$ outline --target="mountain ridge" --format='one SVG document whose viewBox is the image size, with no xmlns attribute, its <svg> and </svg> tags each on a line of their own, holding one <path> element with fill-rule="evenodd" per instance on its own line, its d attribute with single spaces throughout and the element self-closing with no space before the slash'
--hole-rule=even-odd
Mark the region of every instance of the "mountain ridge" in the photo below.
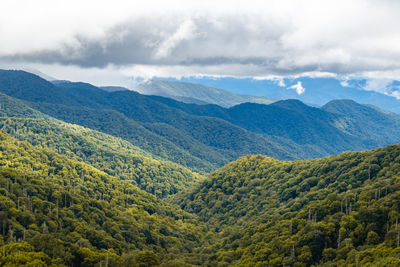
<svg viewBox="0 0 400 267">
<path fill-rule="evenodd" d="M 319 108 L 309 106 L 297 100 L 281 100 L 269 105 L 244 103 L 228 108 L 215 105 L 188 104 L 160 96 L 146 96 L 130 91 L 107 92 L 91 84 L 60 81 L 53 84 L 22 72 L 14 72 L 9 77 L 0 70 L 0 108 L 0 265 L 77 266 L 253 266 L 396 266 L 400 265 L 399 228 L 400 210 L 400 144 L 360 152 L 345 152 L 325 158 L 283 161 L 253 152 L 270 150 L 269 154 L 293 158 L 326 153 L 331 149 L 338 153 L 349 148 L 366 148 L 397 141 L 400 130 L 400 116 L 369 105 L 362 105 L 350 100 L 334 100 Z M 175 153 L 175 159 L 194 165 L 214 168 L 247 151 L 252 152 L 203 177 L 175 163 L 160 160 L 154 150 L 159 148 L 158 155 Z M 146 142 L 155 149 L 143 150 L 135 144 L 143 147 Z M 64 122 L 59 119 L 88 126 L 92 129 Z"/>
<path fill-rule="evenodd" d="M 351 99 L 363 104 L 372 104 L 383 109 L 400 114 L 400 100 L 393 96 L 377 92 L 386 89 L 389 93 L 391 88 L 396 89 L 400 82 L 394 81 L 385 88 L 373 88 L 378 91 L 372 91 L 370 87 L 367 91 L 368 85 L 368 79 L 351 79 L 344 81 L 339 78 L 327 77 L 311 77 L 285 78 L 280 80 L 274 79 L 258 79 L 244 78 L 222 77 L 217 79 L 210 77 L 190 77 L 188 78 L 182 78 L 181 81 L 195 83 L 227 90 L 233 93 L 242 94 L 247 94 L 266 97 L 273 99 L 286 99 L 295 98 L 300 100 L 305 103 L 315 104 L 321 106 L 334 99 Z M 299 95 L 295 90 L 288 89 L 289 87 L 298 83 L 299 81 L 305 89 L 304 93 Z"/>
<path fill-rule="evenodd" d="M 248 102 L 267 104 L 271 103 L 274 101 L 263 97 L 240 94 L 236 94 L 223 90 L 198 84 L 183 82 L 160 80 L 151 80 L 135 86 L 135 89 L 142 94 L 151 95 L 156 95 L 170 98 L 190 104 L 216 104 L 223 107 L 230 107 L 241 103 Z"/>
<path fill-rule="evenodd" d="M 392 145 L 366 152 L 345 152 L 341 154 L 324 158 L 299 161 L 281 161 L 260 155 L 248 155 L 237 160 L 212 173 L 207 179 L 183 193 L 176 195 L 173 201 L 186 211 L 198 215 L 200 220 L 208 224 L 217 234 L 213 245 L 203 249 L 210 253 L 209 264 L 221 264 L 239 266 L 282 266 L 343 266 L 347 264 L 360 264 L 368 266 L 397 266 L 400 262 L 400 250 L 397 244 L 397 238 L 399 234 L 398 221 L 400 217 L 400 202 L 399 177 L 395 174 L 400 172 L 400 145 Z"/>
<path fill-rule="evenodd" d="M 35 81 L 29 85 L 29 79 L 40 80 L 37 76 L 20 72 L 14 72 L 8 76 L 8 72 L 4 71 L 0 75 L 9 83 L 0 84 L 0 91 L 22 99 L 33 108 L 67 122 L 78 124 L 129 140 L 134 144 L 166 160 L 170 160 L 200 172 L 209 172 L 240 156 L 248 154 L 264 154 L 280 159 L 297 159 L 312 158 L 335 154 L 349 150 L 366 150 L 400 141 L 399 116 L 390 116 L 369 106 L 357 106 L 374 112 L 376 123 L 366 116 L 361 121 L 357 114 L 344 114 L 332 113 L 322 108 L 311 107 L 294 100 L 283 100 L 269 105 L 245 103 L 226 109 L 217 105 L 202 105 L 188 104 L 160 96 L 145 96 L 133 91 L 108 92 L 87 83 L 59 82 L 56 86 L 46 81 Z M 382 135 L 365 128 L 363 124 L 382 128 Z M 9 84 L 12 79 L 18 79 L 20 84 L 11 91 Z M 36 90 L 36 84 L 43 84 L 50 88 L 46 90 Z M 54 100 L 55 95 L 63 98 Z M 30 96 L 35 92 L 36 97 Z M 17 75 L 23 76 L 20 80 Z"/>
</svg>

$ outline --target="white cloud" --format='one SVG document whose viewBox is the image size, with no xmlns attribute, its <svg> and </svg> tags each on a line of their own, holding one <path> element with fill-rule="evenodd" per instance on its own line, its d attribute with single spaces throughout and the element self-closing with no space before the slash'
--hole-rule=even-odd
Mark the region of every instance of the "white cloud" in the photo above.
<svg viewBox="0 0 400 267">
<path fill-rule="evenodd" d="M 192 20 L 186 20 L 188 21 L 184 21 L 172 35 L 167 37 L 158 47 L 154 57 L 158 59 L 163 58 L 169 56 L 171 52 L 180 42 L 184 40 L 188 40 L 192 39 L 195 35 L 196 26 L 195 25 Z"/>
<path fill-rule="evenodd" d="M 257 77 L 254 79 L 259 80 L 271 80 L 276 84 L 281 87 L 286 87 L 285 81 L 283 77 L 275 77 L 271 78 L 267 77 Z"/>
<path fill-rule="evenodd" d="M 350 87 L 350 85 L 347 79 L 343 79 L 345 80 L 340 80 L 340 82 L 341 86 L 346 87 Z"/>
<path fill-rule="evenodd" d="M 400 89 L 399 91 L 400 88 L 397 88 L 397 91 L 394 91 L 389 94 L 394 97 L 399 100 L 400 100 Z"/>
<path fill-rule="evenodd" d="M 279 79 L 278 81 L 278 85 L 281 87 L 285 87 L 286 85 L 284 81 L 284 79 Z"/>
<path fill-rule="evenodd" d="M 366 85 L 362 88 L 368 91 L 376 91 L 382 93 L 388 93 L 388 88 L 390 84 L 391 86 L 392 81 L 391 79 L 387 79 L 383 78 L 384 79 L 369 79 L 366 81 Z"/>
<path fill-rule="evenodd" d="M 287 89 L 291 89 L 295 90 L 298 95 L 300 95 L 304 93 L 305 93 L 306 89 L 303 87 L 301 82 L 299 80 L 297 83 L 287 88 Z"/>
<path fill-rule="evenodd" d="M 395 85 L 394 86 L 393 79 L 387 78 L 368 78 L 365 84 L 366 85 L 361 88 L 368 91 L 373 91 L 377 92 L 394 97 L 400 100 L 400 87 Z"/>
<path fill-rule="evenodd" d="M 228 76 L 276 79 L 282 82 L 284 77 L 317 76 L 364 77 L 370 79 L 400 79 L 400 32 L 397 27 L 400 23 L 400 2 L 392 0 L 375 1 L 371 0 L 335 1 L 306 0 L 302 1 L 293 0 L 199 1 L 159 1 L 155 0 L 137 1 L 116 0 L 112 1 L 12 0 L 1 0 L 0 5 L 0 66 L 20 66 L 31 65 L 52 76 L 77 80 L 87 78 L 113 82 L 135 76 L 151 77 L 156 76 L 172 77 L 193 76 Z M 365 89 L 370 90 L 382 90 L 380 85 L 371 82 Z"/>
</svg>

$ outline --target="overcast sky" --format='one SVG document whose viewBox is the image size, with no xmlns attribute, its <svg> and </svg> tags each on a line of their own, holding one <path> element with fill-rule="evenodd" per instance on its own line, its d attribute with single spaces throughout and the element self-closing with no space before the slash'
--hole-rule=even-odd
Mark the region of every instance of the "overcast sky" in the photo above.
<svg viewBox="0 0 400 267">
<path fill-rule="evenodd" d="M 154 1 L 150 0 L 132 1 L 111 0 L 113 1 L 0 0 L 0 68 L 15 68 L 36 69 L 56 78 L 87 81 L 99 85 L 128 85 L 139 77 L 176 77 L 196 75 L 217 76 L 253 77 L 259 78 L 309 76 L 366 77 L 384 81 L 400 78 L 400 1 L 337 0 L 267 1 L 204 1 Z"/>
</svg>

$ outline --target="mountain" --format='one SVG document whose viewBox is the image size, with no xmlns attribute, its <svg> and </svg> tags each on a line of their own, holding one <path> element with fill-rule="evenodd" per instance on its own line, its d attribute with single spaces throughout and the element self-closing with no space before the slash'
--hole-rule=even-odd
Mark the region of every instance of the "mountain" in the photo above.
<svg viewBox="0 0 400 267">
<path fill-rule="evenodd" d="M 280 161 L 260 155 L 243 157 L 214 172 L 205 180 L 172 197 L 171 201 L 180 206 L 183 210 L 139 189 L 129 182 L 107 174 L 87 164 L 13 138 L 0 131 L 0 191 L 1 207 L 0 216 L 1 226 L 0 237 L 1 264 L 25 265 L 94 266 L 100 265 L 119 266 L 150 266 L 162 263 L 166 266 L 234 266 L 342 266 L 348 264 L 367 266 L 398 266 L 400 255 L 398 246 L 400 207 L 400 179 L 396 174 L 400 172 L 400 144 L 365 152 L 347 152 L 340 155 L 319 159 L 300 161 Z"/>
<path fill-rule="evenodd" d="M 258 80 L 247 78 L 242 79 L 226 77 L 217 79 L 204 77 L 199 78 L 193 77 L 180 79 L 184 82 L 194 83 L 223 89 L 232 93 L 253 95 L 266 97 L 270 99 L 298 99 L 305 103 L 314 104 L 320 106 L 324 105 L 330 101 L 338 99 L 350 99 L 362 104 L 372 104 L 378 107 L 395 113 L 400 114 L 400 100 L 393 96 L 387 95 L 381 92 L 385 90 L 389 92 L 397 90 L 400 82 L 394 81 L 388 84 L 383 84 L 377 88 L 369 88 L 369 80 L 361 79 L 351 79 L 346 81 L 342 81 L 335 78 L 300 77 L 300 78 L 276 80 Z M 299 84 L 306 90 L 300 95 L 294 90 L 289 87 Z"/>
<path fill-rule="evenodd" d="M 142 189 L 159 197 L 164 197 L 182 190 L 197 180 L 200 176 L 175 163 L 153 159 L 152 155 L 124 140 L 99 132 L 76 125 L 69 124 L 55 119 L 31 109 L 22 102 L 0 93 L 0 103 L 6 103 L 4 107 L 16 107 L 17 112 L 5 108 L 0 111 L 0 129 L 11 136 L 22 141 L 26 141 L 35 146 L 42 147 L 66 156 L 71 159 L 81 161 L 109 174 L 128 181 Z"/>
<path fill-rule="evenodd" d="M 350 150 L 365 150 L 400 142 L 399 116 L 393 114 L 389 118 L 386 112 L 370 106 L 353 105 L 354 113 L 358 108 L 374 110 L 376 117 L 364 116 L 362 121 L 354 114 L 340 113 L 306 105 L 298 100 L 284 100 L 275 102 L 269 105 L 244 103 L 227 109 L 217 105 L 199 105 L 183 103 L 172 99 L 158 96 L 146 96 L 133 91 L 106 92 L 90 84 L 60 81 L 54 84 L 48 82 L 35 75 L 19 71 L 10 72 L 4 71 L 0 73 L 0 92 L 19 98 L 31 107 L 51 116 L 69 123 L 77 124 L 122 138 L 161 159 L 175 162 L 198 172 L 205 173 L 213 170 L 241 156 L 248 154 L 264 154 L 282 160 L 313 158 L 335 154 Z M 378 135 L 372 130 L 366 130 L 364 125 L 374 125 L 381 128 L 385 135 Z"/>
<path fill-rule="evenodd" d="M 265 104 L 269 104 L 275 101 L 262 97 L 236 94 L 223 90 L 198 84 L 183 82 L 160 80 L 151 80 L 140 84 L 135 87 L 135 90 L 142 94 L 149 95 L 156 95 L 171 98 L 182 102 L 202 105 L 207 104 L 215 104 L 224 107 L 228 107 L 247 102 Z"/>
<path fill-rule="evenodd" d="M 333 100 L 320 109 L 306 105 L 298 100 L 281 100 L 268 105 L 245 103 L 227 109 L 214 105 L 201 106 L 185 104 L 165 98 L 152 96 L 152 98 L 165 104 L 191 114 L 203 116 L 217 117 L 239 126 L 251 132 L 283 138 L 301 145 L 304 150 L 308 149 L 307 155 L 319 156 L 339 153 L 348 150 L 363 150 L 400 142 L 398 135 L 393 133 L 400 133 L 400 116 L 377 108 L 370 105 L 362 105 L 350 100 Z M 344 105 L 348 106 L 347 110 L 337 112 Z M 383 129 L 378 133 L 375 129 Z"/>
<path fill-rule="evenodd" d="M 199 171 L 210 171 L 240 156 L 250 152 L 265 153 L 275 157 L 288 159 L 297 157 L 304 153 L 289 140 L 278 143 L 271 138 L 253 133 L 220 119 L 201 116 L 194 116 L 170 107 L 151 98 L 132 91 L 122 91 L 109 93 L 89 84 L 68 82 L 60 83 L 56 86 L 34 75 L 25 72 L 11 71 L 7 78 L 7 72 L 2 72 L 4 82 L 0 81 L 0 91 L 26 101 L 32 107 L 42 112 L 67 122 L 78 124 L 123 138 L 153 154 Z M 33 80 L 30 86 L 21 86 L 19 81 L 24 81 Z M 46 90 L 36 90 L 36 83 L 45 85 Z M 286 143 L 290 144 L 286 147 L 282 147 Z M 177 139 L 176 133 L 181 137 Z M 18 80 L 13 83 L 13 79 Z"/>
<path fill-rule="evenodd" d="M 400 156 L 400 145 L 394 145 L 366 152 L 347 152 L 337 156 L 305 161 L 280 161 L 260 155 L 243 157 L 213 173 L 205 181 L 176 197 L 175 202 L 187 212 L 198 215 L 201 220 L 217 233 L 212 245 L 202 248 L 209 256 L 207 264 L 211 265 L 234 266 L 342 266 L 346 265 L 373 266 L 398 266 L 400 255 L 398 239 L 400 228 L 397 221 L 400 217 L 400 192 L 399 188 Z"/>
<path fill-rule="evenodd" d="M 199 246 L 205 233 L 204 226 L 186 213 L 139 189 L 129 182 L 107 174 L 85 163 L 70 159 L 48 150 L 32 146 L 26 142 L 19 141 L 3 133 L 0 133 L 0 190 L 1 246 L 2 256 L 0 260 L 1 264 L 19 266 L 27 264 L 34 266 L 93 266 L 104 265 L 115 266 L 141 264 L 143 256 L 156 261 L 182 260 L 195 248 Z"/>
<path fill-rule="evenodd" d="M 100 105 L 93 103 L 92 98 L 101 98 L 107 96 L 108 93 L 88 84 L 59 81 L 55 83 L 64 85 L 59 87 L 42 79 L 37 76 L 23 71 L 0 71 L 0 77 L 1 91 L 5 93 L 23 100 L 29 100 L 25 104 L 35 107 L 45 113 L 64 121 L 85 126 L 89 128 L 105 132 L 122 138 L 162 159 L 167 159 L 201 171 L 209 171 L 217 168 L 216 163 L 222 165 L 228 161 L 222 154 L 211 153 L 207 147 L 199 147 L 200 156 L 214 161 L 210 163 L 195 156 L 163 137 L 153 133 L 145 128 L 139 123 L 110 108 L 100 108 Z M 79 90 L 84 94 L 80 96 L 70 94 Z M 78 90 L 70 87 L 73 85 L 83 87 Z M 192 154 L 198 154 L 195 150 Z"/>
<path fill-rule="evenodd" d="M 51 76 L 36 69 L 28 68 L 24 68 L 21 70 L 23 70 L 27 72 L 32 73 L 48 81 L 53 81 L 57 80 L 57 79 Z"/>
<path fill-rule="evenodd" d="M 124 87 L 116 86 L 101 86 L 103 87 L 99 87 L 99 88 L 108 92 L 109 92 L 123 91 L 130 90 Z"/>
<path fill-rule="evenodd" d="M 397 132 L 400 128 L 400 124 L 399 115 L 383 110 L 371 105 L 361 105 L 352 100 L 333 100 L 322 107 L 322 109 L 331 113 L 338 114 L 342 117 L 335 120 L 334 124 L 338 127 L 358 138 L 363 138 L 367 137 L 369 139 L 378 140 L 378 142 L 383 142 L 388 141 L 392 143 L 397 143 L 397 139 L 393 139 L 393 131 Z M 383 125 L 390 125 L 391 125 L 390 130 Z"/>
<path fill-rule="evenodd" d="M 204 105 L 189 104 L 159 96 L 147 96 L 131 91 L 108 92 L 90 84 L 61 81 L 50 83 L 35 75 L 19 71 L 0 71 L 0 193 L 0 266 L 11 266 L 352 266 L 400 266 L 400 260 L 400 144 L 363 152 L 345 152 L 339 155 L 316 159 L 284 161 L 261 155 L 248 154 L 203 177 L 162 157 L 170 157 L 199 169 L 213 168 L 248 151 L 266 151 L 281 158 L 298 158 L 338 152 L 348 149 L 364 149 L 399 141 L 400 116 L 371 105 L 363 105 L 350 100 L 334 100 L 319 108 L 309 106 L 298 100 L 281 100 L 268 105 L 245 103 L 228 108 L 210 104 Z M 67 122 L 78 122 L 88 128 Z"/>
</svg>

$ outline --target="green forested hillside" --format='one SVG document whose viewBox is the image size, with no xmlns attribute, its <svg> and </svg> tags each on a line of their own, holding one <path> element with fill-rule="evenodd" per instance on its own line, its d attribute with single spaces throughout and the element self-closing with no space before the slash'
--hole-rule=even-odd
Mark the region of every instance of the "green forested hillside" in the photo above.
<svg viewBox="0 0 400 267">
<path fill-rule="evenodd" d="M 316 108 L 309 107 L 298 101 L 281 101 L 270 105 L 250 104 L 242 104 L 228 109 L 213 105 L 191 105 L 161 97 L 141 95 L 132 91 L 107 92 L 90 84 L 60 81 L 52 84 L 34 75 L 20 71 L 0 71 L 0 91 L 23 100 L 30 106 L 44 113 L 70 123 L 78 124 L 120 137 L 160 158 L 172 161 L 196 171 L 204 173 L 211 171 L 241 156 L 251 153 L 259 153 L 285 160 L 294 159 L 313 158 L 342 152 L 348 150 L 364 150 L 386 145 L 400 141 L 400 127 L 396 126 L 400 119 L 395 117 L 378 124 L 387 133 L 383 139 L 366 131 L 356 131 L 366 122 L 354 120 L 343 115 Z"/>
<path fill-rule="evenodd" d="M 265 152 L 279 159 L 303 158 L 352 149 L 363 149 L 400 141 L 400 120 L 398 116 L 373 107 L 346 100 L 333 101 L 321 108 L 313 108 L 294 100 L 280 101 L 270 105 L 244 104 L 227 109 L 214 105 L 191 105 L 158 96 L 144 96 L 134 92 L 120 91 L 109 93 L 89 84 L 60 81 L 52 84 L 25 72 L 0 72 L 0 90 L 16 98 L 0 93 L 0 266 L 187 266 L 191 264 L 201 266 L 400 266 L 400 144 L 365 152 L 346 152 L 336 156 L 310 160 L 282 161 L 264 156 L 247 154 L 204 178 L 175 163 L 160 159 L 169 159 L 204 173 L 249 152 Z M 61 122 L 50 115 L 71 123 Z"/>
<path fill-rule="evenodd" d="M 152 96 L 152 98 L 165 104 L 191 114 L 201 116 L 218 117 L 253 133 L 265 134 L 291 141 L 302 148 L 302 153 L 308 157 L 319 157 L 325 155 L 335 154 L 350 150 L 365 150 L 400 142 L 400 116 L 377 108 L 370 105 L 363 105 L 347 100 L 333 100 L 321 108 L 310 107 L 297 100 L 282 100 L 269 105 L 263 105 L 252 103 L 245 103 L 227 109 L 214 105 L 190 105 L 178 102 L 170 99 Z M 278 143 L 283 141 L 273 139 Z M 305 157 L 295 157 L 300 159 Z"/>
<path fill-rule="evenodd" d="M 73 107 L 61 105 L 47 104 L 39 104 L 31 103 L 32 107 L 39 109 L 49 115 L 70 123 L 76 124 L 124 139 L 161 159 L 169 160 L 197 171 L 200 172 L 209 172 L 228 162 L 230 158 L 223 154 L 198 142 L 198 146 L 189 142 L 184 142 L 185 146 L 195 146 L 196 150 L 187 150 L 166 137 L 169 132 L 160 135 L 148 129 L 139 123 L 114 110 L 102 110 L 83 107 Z M 185 135 L 183 140 L 190 138 Z"/>
<path fill-rule="evenodd" d="M 366 137 L 370 140 L 376 140 L 376 142 L 383 143 L 386 141 L 397 143 L 396 133 L 400 128 L 400 119 L 399 115 L 383 110 L 371 105 L 362 105 L 351 100 L 334 100 L 323 106 L 322 109 L 331 113 L 342 116 L 334 120 L 334 124 L 339 128 L 361 139 Z M 392 125 L 388 128 L 384 127 L 384 125 Z"/>
<path fill-rule="evenodd" d="M 42 113 L 36 110 L 31 108 L 26 104 L 24 102 L 14 98 L 8 96 L 2 93 L 0 93 L 0 116 L 3 117 L 11 117 L 32 118 L 42 118 L 46 116 Z"/>
<path fill-rule="evenodd" d="M 47 148 L 60 154 L 66 155 L 70 158 L 87 163 L 107 173 L 130 181 L 144 190 L 160 197 L 175 193 L 185 188 L 198 179 L 198 175 L 172 162 L 161 161 L 153 159 L 151 155 L 128 142 L 115 137 L 79 126 L 66 123 L 52 118 L 30 108 L 20 101 L 11 98 L 0 93 L 0 103 L 3 103 L 3 108 L 0 112 L 0 129 L 21 141 L 25 140 L 35 146 Z"/>
<path fill-rule="evenodd" d="M 200 178 L 200 176 L 174 163 L 152 159 L 150 155 L 134 146 L 126 141 L 75 125 L 68 124 L 54 120 L 14 118 L 0 118 L 0 127 L 4 131 L 21 140 L 26 140 L 30 143 L 36 146 L 43 147 L 67 156 L 72 159 L 84 162 L 111 175 L 117 176 L 132 183 L 142 189 L 157 196 L 162 197 L 175 193 L 187 187 L 195 181 Z"/>
<path fill-rule="evenodd" d="M 210 255 L 209 264 L 248 266 L 308 266 L 312 265 L 341 266 L 348 264 L 355 266 L 398 266 L 400 262 L 400 226 L 398 221 L 400 217 L 400 145 L 393 145 L 385 148 L 366 152 L 347 152 L 340 155 L 315 160 L 284 162 L 261 156 L 253 156 L 243 157 L 213 173 L 208 179 L 175 200 L 185 210 L 198 216 L 218 233 L 217 239 L 212 246 L 204 248 L 203 252 Z"/>
<path fill-rule="evenodd" d="M 135 261 L 164 261 L 173 260 L 181 262 L 199 245 L 206 229 L 200 224 L 192 219 L 190 215 L 174 208 L 152 195 L 145 192 L 128 182 L 102 172 L 87 164 L 66 158 L 46 149 L 35 148 L 26 142 L 21 142 L 3 133 L 0 133 L 0 220 L 1 224 L 0 249 L 1 253 L 0 265 L 14 264 L 18 266 L 28 263 L 38 266 L 54 264 L 72 266 L 98 266 L 107 262 L 109 266 L 120 266 L 125 263 L 129 266 Z"/>
<path fill-rule="evenodd" d="M 184 262 L 209 266 L 309 266 L 313 265 L 342 266 L 348 264 L 367 266 L 397 266 L 400 262 L 400 224 L 400 145 L 393 146 L 366 152 L 348 152 L 341 155 L 314 160 L 285 162 L 259 155 L 243 157 L 213 173 L 205 181 L 172 199 L 187 212 L 181 211 L 132 185 L 128 182 L 102 172 L 87 164 L 66 158 L 46 149 L 36 148 L 25 142 L 21 142 L 4 134 L 0 134 L 0 165 L 1 231 L 0 248 L 3 252 L 0 262 L 22 263 L 35 260 L 39 263 L 93 266 L 107 261 L 112 267 L 135 261 L 169 262 L 170 266 L 183 266 Z"/>
<path fill-rule="evenodd" d="M 349 150 L 365 150 L 400 142 L 400 116 L 389 116 L 384 112 L 365 105 L 349 105 L 347 112 L 337 112 L 342 102 L 333 102 L 323 108 L 314 108 L 294 100 L 279 101 L 269 105 L 247 103 L 235 106 L 228 109 L 215 105 L 199 105 L 187 104 L 159 96 L 146 96 L 129 90 L 108 92 L 87 83 L 59 81 L 52 84 L 32 74 L 21 71 L 0 71 L 0 91 L 10 96 L 24 100 L 26 104 L 44 113 L 67 122 L 77 124 L 122 138 L 162 159 L 169 160 L 199 172 L 210 172 L 239 157 L 249 153 L 266 155 L 283 160 L 314 158 L 338 153 Z M 382 134 L 378 134 L 368 128 L 379 128 Z M 373 110 L 375 116 L 368 116 Z"/>
</svg>

